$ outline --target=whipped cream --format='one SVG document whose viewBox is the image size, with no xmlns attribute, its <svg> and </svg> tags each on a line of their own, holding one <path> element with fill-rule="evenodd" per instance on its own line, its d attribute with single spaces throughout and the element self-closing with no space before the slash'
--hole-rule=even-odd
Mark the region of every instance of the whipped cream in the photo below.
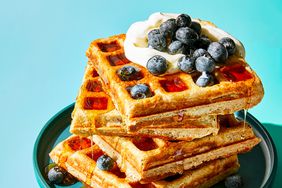
<svg viewBox="0 0 282 188">
<path fill-rule="evenodd" d="M 165 74 L 172 74 L 180 71 L 178 68 L 177 63 L 178 59 L 186 55 L 183 54 L 177 54 L 173 55 L 150 48 L 148 48 L 148 41 L 147 36 L 149 32 L 153 29 L 159 28 L 162 23 L 167 20 L 172 18 L 176 18 L 179 14 L 162 13 L 158 12 L 151 15 L 148 20 L 137 22 L 132 24 L 128 30 L 126 34 L 126 38 L 124 44 L 125 56 L 131 61 L 142 66 L 146 67 L 147 62 L 152 56 L 157 55 L 163 56 L 167 60 L 168 64 L 168 69 Z M 226 32 L 218 28 L 212 23 L 207 21 L 203 21 L 199 19 L 191 19 L 196 22 L 197 22 L 201 25 L 202 29 L 201 34 L 206 36 L 213 41 L 217 41 L 224 37 L 229 37 L 234 40 L 237 49 L 235 55 L 245 58 L 245 50 L 243 44 L 237 39 L 232 36 Z"/>
</svg>

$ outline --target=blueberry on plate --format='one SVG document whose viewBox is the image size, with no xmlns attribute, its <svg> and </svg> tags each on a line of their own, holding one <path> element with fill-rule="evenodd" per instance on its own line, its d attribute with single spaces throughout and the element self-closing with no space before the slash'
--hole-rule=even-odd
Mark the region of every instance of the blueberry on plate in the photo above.
<svg viewBox="0 0 282 188">
<path fill-rule="evenodd" d="M 226 178 L 224 183 L 226 188 L 239 188 L 243 186 L 243 180 L 241 176 L 239 175 L 234 175 L 230 176 Z"/>
<path fill-rule="evenodd" d="M 204 87 L 213 85 L 214 84 L 214 80 L 213 76 L 209 73 L 207 72 L 203 72 L 201 76 L 196 80 L 196 85 L 201 86 L 199 87 Z"/>
<path fill-rule="evenodd" d="M 209 46 L 207 50 L 212 57 L 216 62 L 221 63 L 225 62 L 228 57 L 228 53 L 226 49 L 221 43 L 217 42 L 212 42 Z"/>
<path fill-rule="evenodd" d="M 199 36 L 201 32 L 201 25 L 197 22 L 192 21 L 190 26 L 191 30 L 192 28 Z"/>
<path fill-rule="evenodd" d="M 195 41 L 198 39 L 198 35 L 195 31 L 188 27 L 183 27 L 179 28 L 176 32 L 176 39 L 185 44 L 189 46 L 193 46 Z"/>
<path fill-rule="evenodd" d="M 147 98 L 152 96 L 152 94 L 149 87 L 147 85 L 143 84 L 138 84 L 134 86 L 130 89 L 131 98 L 132 97 L 134 99 L 140 99 Z"/>
<path fill-rule="evenodd" d="M 233 55 L 236 51 L 236 47 L 235 43 L 232 39 L 228 37 L 225 37 L 221 39 L 220 38 L 219 43 L 220 43 L 227 49 L 228 53 L 229 56 Z"/>
<path fill-rule="evenodd" d="M 195 44 L 194 44 L 197 49 L 199 48 L 203 48 L 203 49 L 207 50 L 208 46 L 210 45 L 211 41 L 208 37 L 204 36 L 202 36 L 198 38 L 195 42 Z"/>
<path fill-rule="evenodd" d="M 191 17 L 189 15 L 185 14 L 180 14 L 176 19 L 176 23 L 178 27 L 190 27 L 191 23 Z"/>
<path fill-rule="evenodd" d="M 119 77 L 122 81 L 127 81 L 136 80 L 140 79 L 140 75 L 138 70 L 135 67 L 131 66 L 123 66 L 122 68 L 118 69 L 117 73 Z"/>
<path fill-rule="evenodd" d="M 193 57 L 188 56 L 184 56 L 179 59 L 177 64 L 179 69 L 184 72 L 187 73 L 192 73 L 195 69 L 195 58 Z"/>
<path fill-rule="evenodd" d="M 172 18 L 167 20 L 161 24 L 159 29 L 161 34 L 162 34 L 166 36 L 173 36 L 177 28 L 176 21 L 176 20 Z"/>
<path fill-rule="evenodd" d="M 78 181 L 76 178 L 62 168 L 58 166 L 54 163 L 52 163 L 45 167 L 45 171 L 48 181 L 53 184 L 63 185 L 66 186 L 74 184 Z"/>
<path fill-rule="evenodd" d="M 67 173 L 64 169 L 58 166 L 55 166 L 51 168 L 48 172 L 47 176 L 49 181 L 54 184 L 61 184 L 63 181 Z"/>
<path fill-rule="evenodd" d="M 157 31 L 158 30 L 153 30 L 148 33 L 148 47 L 155 49 L 159 51 L 165 51 L 166 47 L 167 47 L 166 40 L 165 36 Z"/>
<path fill-rule="evenodd" d="M 102 155 L 97 159 L 97 163 L 96 163 L 98 168 L 101 170 L 108 171 L 112 169 L 114 165 L 114 160 L 110 157 L 106 155 Z"/>
<path fill-rule="evenodd" d="M 204 55 L 199 57 L 198 57 L 195 62 L 195 66 L 197 71 L 202 72 L 208 72 L 210 73 L 214 71 L 215 67 L 215 63 L 213 59 L 208 55 Z"/>
<path fill-rule="evenodd" d="M 148 61 L 146 66 L 149 72 L 154 75 L 159 75 L 163 74 L 167 71 L 168 67 L 168 64 L 165 58 L 159 55 L 154 55 L 156 56 L 151 57 Z"/>
<path fill-rule="evenodd" d="M 209 54 L 205 49 L 199 48 L 200 49 L 196 49 L 193 53 L 193 56 L 196 60 L 198 57 L 205 56 L 203 55 L 209 56 Z"/>
<path fill-rule="evenodd" d="M 185 45 L 181 42 L 177 40 L 175 41 L 173 41 L 168 47 L 168 53 L 171 54 L 177 54 L 181 53 L 179 54 L 184 54 L 186 53 L 186 49 Z"/>
</svg>

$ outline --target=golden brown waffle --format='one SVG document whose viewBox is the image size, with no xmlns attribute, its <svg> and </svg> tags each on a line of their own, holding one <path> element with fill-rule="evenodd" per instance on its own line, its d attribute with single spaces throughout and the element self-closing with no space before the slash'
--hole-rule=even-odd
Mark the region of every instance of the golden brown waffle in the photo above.
<svg viewBox="0 0 282 188">
<path fill-rule="evenodd" d="M 139 129 L 134 132 L 129 132 L 126 126 L 122 122 L 122 118 L 119 112 L 115 109 L 111 99 L 103 90 L 100 79 L 94 67 L 88 65 L 86 68 L 82 85 L 80 89 L 72 116 L 73 119 L 71 125 L 70 132 L 77 135 L 88 136 L 95 134 L 99 134 L 113 136 L 139 136 L 156 137 L 173 140 L 190 140 L 203 137 L 212 134 L 217 134 L 219 129 L 216 116 L 206 116 L 195 119 L 187 119 L 176 125 L 168 124 L 163 124 L 151 126 L 150 122 L 147 121 L 148 125 L 144 125 Z M 157 121 L 162 121 L 161 118 Z"/>
<path fill-rule="evenodd" d="M 130 128 L 134 129 L 138 123 L 144 121 L 144 119 L 149 119 L 153 122 L 161 117 L 168 120 L 176 119 L 180 113 L 183 119 L 199 117 L 205 115 L 218 114 L 229 114 L 242 109 L 248 109 L 260 102 L 264 93 L 262 85 L 260 80 L 256 74 L 248 65 L 244 59 L 235 56 L 229 58 L 225 65 L 215 70 L 216 85 L 201 88 L 195 84 L 194 79 L 198 76 L 197 73 L 192 74 L 180 73 L 159 77 L 151 75 L 147 69 L 126 59 L 124 55 L 123 43 L 125 38 L 125 34 L 121 34 L 107 38 L 95 40 L 91 44 L 86 53 L 89 59 L 91 64 L 95 66 L 106 87 L 106 91 L 111 97 L 116 107 L 121 113 L 126 123 Z M 137 84 L 147 84 L 154 95 L 148 98 L 138 100 L 131 98 L 128 88 Z M 122 81 L 117 74 L 118 69 L 126 65 L 130 65 L 135 67 L 140 70 L 140 76 L 138 80 L 128 81 Z"/>
<path fill-rule="evenodd" d="M 82 142 L 80 137 L 76 136 L 72 136 L 60 143 L 54 148 L 50 154 L 51 159 L 60 166 L 61 166 L 78 179 L 91 187 L 96 187 L 137 188 L 163 188 L 167 187 L 176 188 L 184 187 L 191 188 L 199 188 L 210 187 L 238 170 L 239 166 L 237 156 L 233 156 L 223 159 L 215 160 L 205 164 L 198 168 L 184 172 L 183 174 L 171 176 L 159 181 L 156 181 L 145 184 L 141 184 L 138 182 L 132 183 L 128 182 L 126 175 L 122 172 L 115 163 L 114 167 L 109 171 L 103 171 L 96 167 L 96 161 L 104 152 L 96 145 L 89 145 L 89 140 L 87 141 L 85 137 Z M 82 143 L 82 146 L 79 144 Z"/>
<path fill-rule="evenodd" d="M 251 128 L 242 122 L 238 122 L 233 118 L 229 116 L 224 116 L 221 120 L 219 134 L 214 136 L 208 136 L 200 139 L 196 139 L 190 142 L 182 141 L 166 141 L 161 139 L 143 138 L 134 138 L 116 137 L 100 136 L 94 135 L 93 140 L 103 151 L 116 160 L 118 165 L 131 181 L 136 181 L 149 182 L 153 179 L 160 179 L 171 174 L 180 173 L 198 166 L 206 162 L 220 158 L 224 158 L 235 154 L 247 152 L 260 142 L 260 139 L 255 136 Z"/>
</svg>

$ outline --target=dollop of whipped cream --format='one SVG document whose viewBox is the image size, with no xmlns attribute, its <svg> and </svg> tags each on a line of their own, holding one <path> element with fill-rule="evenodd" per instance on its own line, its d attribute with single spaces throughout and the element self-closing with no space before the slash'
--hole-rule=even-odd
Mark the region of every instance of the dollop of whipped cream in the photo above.
<svg viewBox="0 0 282 188">
<path fill-rule="evenodd" d="M 151 30 L 159 28 L 161 24 L 167 20 L 172 18 L 176 18 L 180 14 L 162 13 L 158 12 L 152 14 L 147 20 L 133 23 L 128 30 L 126 34 L 126 38 L 124 44 L 125 56 L 131 61 L 144 67 L 146 66 L 148 60 L 155 55 L 159 55 L 164 57 L 167 61 L 168 65 L 168 69 L 165 74 L 172 74 L 180 71 L 177 65 L 178 59 L 186 55 L 182 54 L 177 54 L 173 55 L 150 48 L 148 48 L 148 40 L 147 35 Z M 218 41 L 224 37 L 228 37 L 234 40 L 237 49 L 235 55 L 245 58 L 245 50 L 243 44 L 237 39 L 232 36 L 226 32 L 218 28 L 212 23 L 208 21 L 203 21 L 199 19 L 193 19 L 191 20 L 197 22 L 202 26 L 201 34 L 207 36 L 210 40 L 214 41 Z"/>
</svg>

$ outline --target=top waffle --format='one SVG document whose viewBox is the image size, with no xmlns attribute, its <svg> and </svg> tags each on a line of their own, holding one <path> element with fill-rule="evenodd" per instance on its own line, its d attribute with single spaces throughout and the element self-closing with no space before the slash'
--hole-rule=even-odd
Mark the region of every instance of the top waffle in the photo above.
<svg viewBox="0 0 282 188">
<path fill-rule="evenodd" d="M 159 117 L 177 117 L 180 113 L 186 117 L 191 118 L 209 114 L 229 114 L 241 109 L 248 109 L 260 102 L 263 96 L 264 91 L 260 80 L 254 71 L 248 65 L 243 58 L 235 56 L 228 59 L 224 66 L 217 68 L 214 73 L 216 80 L 216 84 L 208 87 L 200 87 L 196 85 L 194 81 L 198 73 L 189 74 L 181 73 L 159 77 L 153 75 L 144 67 L 129 61 L 125 56 L 123 46 L 125 35 L 121 34 L 107 38 L 94 40 L 87 51 L 87 55 L 91 62 L 90 63 L 95 66 L 106 87 L 106 91 L 111 97 L 116 107 L 121 113 L 128 124 L 135 124 L 138 117 L 148 117 L 157 119 Z M 128 81 L 122 81 L 117 74 L 117 71 L 125 65 L 130 65 L 136 67 L 140 72 L 139 76 L 136 80 Z M 133 99 L 128 90 L 136 84 L 145 84 L 149 86 L 153 96 L 148 98 L 140 99 Z"/>
<path fill-rule="evenodd" d="M 72 121 L 70 131 L 74 134 L 84 136 L 89 136 L 95 134 L 114 136 L 143 136 L 156 137 L 173 140 L 191 140 L 195 138 L 200 138 L 212 134 L 217 134 L 219 129 L 216 116 L 206 116 L 195 119 L 181 119 L 180 122 L 176 120 L 172 123 L 166 119 L 160 118 L 152 122 L 148 119 L 135 124 L 141 128 L 133 132 L 129 132 L 127 127 L 122 123 L 122 119 L 119 112 L 115 109 L 111 99 L 103 90 L 101 82 L 96 71 L 92 66 L 88 65 L 86 68 L 81 88 L 77 97 L 75 107 L 72 116 Z"/>
</svg>

